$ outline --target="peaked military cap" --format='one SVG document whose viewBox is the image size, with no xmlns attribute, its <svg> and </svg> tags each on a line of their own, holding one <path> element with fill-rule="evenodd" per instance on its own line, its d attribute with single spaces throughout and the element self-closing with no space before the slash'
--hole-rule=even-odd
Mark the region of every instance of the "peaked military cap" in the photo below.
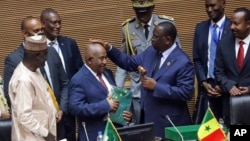
<svg viewBox="0 0 250 141">
<path fill-rule="evenodd" d="M 133 9 L 136 11 L 134 12 L 144 13 L 142 12 L 147 12 L 151 9 L 150 8 L 154 6 L 154 0 L 131 0 L 132 1 Z"/>
</svg>

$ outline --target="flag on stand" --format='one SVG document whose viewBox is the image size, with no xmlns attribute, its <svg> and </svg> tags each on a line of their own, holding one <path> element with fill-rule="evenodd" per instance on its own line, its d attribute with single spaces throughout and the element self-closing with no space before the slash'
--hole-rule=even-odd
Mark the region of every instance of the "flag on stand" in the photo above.
<svg viewBox="0 0 250 141">
<path fill-rule="evenodd" d="M 226 136 L 223 131 L 220 127 L 219 123 L 218 122 L 212 112 L 210 108 L 208 106 L 208 108 L 203 119 L 200 127 L 197 134 L 198 136 L 199 141 L 226 141 Z"/>
<path fill-rule="evenodd" d="M 122 141 L 117 131 L 110 118 L 109 119 L 108 117 L 107 122 L 104 133 L 104 141 Z"/>
</svg>

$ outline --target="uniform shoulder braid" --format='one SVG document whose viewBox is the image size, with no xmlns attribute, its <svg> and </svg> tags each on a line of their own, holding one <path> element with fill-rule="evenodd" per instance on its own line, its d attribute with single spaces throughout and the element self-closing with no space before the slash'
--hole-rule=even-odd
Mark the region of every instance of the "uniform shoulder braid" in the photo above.
<svg viewBox="0 0 250 141">
<path fill-rule="evenodd" d="M 122 27 L 123 26 L 127 23 L 131 22 L 135 20 L 135 17 L 132 17 L 126 20 L 126 21 L 122 23 Z"/>
<path fill-rule="evenodd" d="M 174 21 L 174 18 L 170 16 L 160 15 L 158 15 L 160 19 L 165 19 L 169 20 Z"/>
</svg>

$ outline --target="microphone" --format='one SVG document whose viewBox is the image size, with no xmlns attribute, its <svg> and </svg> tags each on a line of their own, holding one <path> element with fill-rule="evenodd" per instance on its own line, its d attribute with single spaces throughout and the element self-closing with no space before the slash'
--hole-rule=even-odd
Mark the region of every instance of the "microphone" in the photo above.
<svg viewBox="0 0 250 141">
<path fill-rule="evenodd" d="M 87 140 L 88 141 L 89 141 L 88 133 L 87 132 L 85 122 L 82 122 L 82 127 L 83 125 L 85 133 Z"/>
<path fill-rule="evenodd" d="M 166 115 L 166 118 L 171 124 L 177 132 L 179 136 L 180 136 L 182 141 L 184 141 L 184 139 L 182 135 L 178 129 L 176 127 L 170 118 L 169 115 Z"/>
</svg>

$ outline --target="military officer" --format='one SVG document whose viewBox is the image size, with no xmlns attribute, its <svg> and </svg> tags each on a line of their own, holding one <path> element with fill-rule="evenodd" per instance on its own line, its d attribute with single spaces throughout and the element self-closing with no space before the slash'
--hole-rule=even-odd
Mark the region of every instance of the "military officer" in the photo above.
<svg viewBox="0 0 250 141">
<path fill-rule="evenodd" d="M 145 50 L 145 49 L 151 45 L 151 39 L 153 35 L 153 30 L 156 25 L 161 22 L 167 21 L 173 23 L 174 23 L 174 21 L 173 17 L 162 15 L 160 15 L 152 14 L 155 6 L 154 0 L 132 0 L 133 10 L 134 8 L 135 14 L 136 16 L 129 19 L 125 21 L 122 25 L 122 35 L 123 33 L 122 45 L 121 50 L 126 53 L 130 55 L 134 55 L 139 54 Z M 133 97 L 133 103 L 132 101 L 133 107 L 133 112 L 135 124 L 140 124 L 138 123 L 142 122 L 141 115 L 140 101 L 141 93 L 140 91 L 141 87 L 140 78 L 140 74 L 137 72 L 131 72 L 130 75 L 130 90 L 132 91 Z M 124 87 L 124 84 L 127 72 L 121 68 L 117 67 L 116 75 L 115 79 L 118 87 Z M 176 41 L 179 47 L 181 47 L 181 45 L 178 37 L 177 36 Z M 158 37 L 156 38 L 160 38 L 162 37 Z"/>
</svg>

